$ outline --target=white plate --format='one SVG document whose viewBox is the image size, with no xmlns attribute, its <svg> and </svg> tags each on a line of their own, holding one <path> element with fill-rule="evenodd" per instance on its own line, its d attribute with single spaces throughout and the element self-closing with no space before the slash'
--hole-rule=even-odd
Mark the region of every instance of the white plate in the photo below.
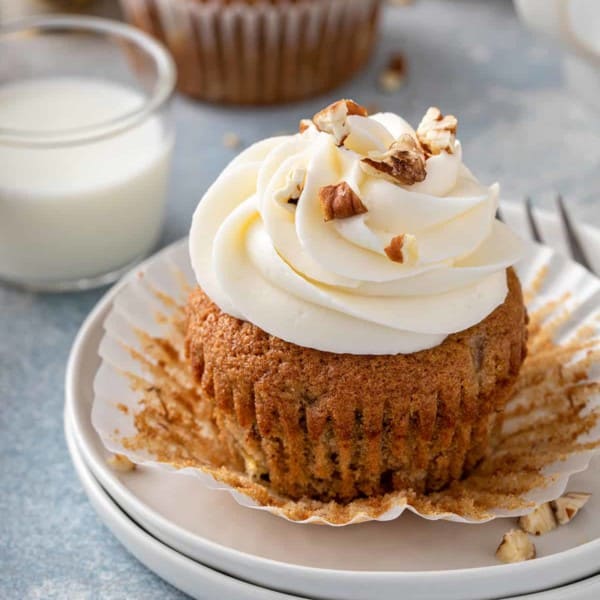
<svg viewBox="0 0 600 600">
<path fill-rule="evenodd" d="M 74 466 L 83 487 L 92 505 L 100 517 L 119 541 L 143 564 L 176 587 L 196 599 L 211 598 L 234 598 L 238 600 L 303 600 L 298 596 L 293 596 L 258 587 L 232 578 L 210 569 L 178 553 L 150 535 L 128 517 L 100 485 L 86 465 L 76 444 L 70 420 L 65 419 L 65 435 Z M 597 600 L 600 590 L 600 575 L 563 587 L 537 594 L 515 597 L 510 600 Z"/>
<path fill-rule="evenodd" d="M 510 600 L 597 600 L 600 596 L 600 576 L 596 576 L 568 586 L 558 588 L 544 592 L 534 594 L 525 596 L 511 597 Z"/>
<path fill-rule="evenodd" d="M 91 425 L 92 381 L 99 363 L 97 348 L 103 332 L 101 326 L 115 293 L 113 289 L 98 305 L 83 325 L 72 350 L 67 373 L 67 410 L 73 419 L 75 435 L 86 462 L 108 492 L 135 520 L 168 545 L 205 564 L 257 584 L 311 597 L 341 599 L 396 598 L 399 590 L 411 598 L 478 599 L 526 593 L 553 587 L 588 576 L 600 570 L 600 520 L 592 518 L 600 513 L 600 463 L 574 478 L 569 488 L 595 492 L 586 510 L 568 527 L 561 528 L 537 540 L 540 559 L 514 565 L 497 565 L 494 556 L 495 547 L 510 524 L 501 519 L 484 525 L 470 526 L 446 522 L 425 522 L 409 514 L 391 523 L 370 523 L 338 529 L 295 525 L 269 515 L 241 508 L 227 494 L 207 489 L 193 479 L 146 468 L 127 474 L 115 474 L 105 463 L 105 450 Z"/>
<path fill-rule="evenodd" d="M 174 586 L 196 599 L 233 598 L 237 600 L 301 600 L 300 597 L 280 593 L 243 582 L 213 570 L 192 560 L 173 550 L 146 532 L 123 512 L 96 480 L 85 463 L 75 441 L 70 420 L 65 417 L 65 435 L 71 458 L 79 479 L 92 505 L 102 520 L 125 548 L 147 567 Z"/>
</svg>

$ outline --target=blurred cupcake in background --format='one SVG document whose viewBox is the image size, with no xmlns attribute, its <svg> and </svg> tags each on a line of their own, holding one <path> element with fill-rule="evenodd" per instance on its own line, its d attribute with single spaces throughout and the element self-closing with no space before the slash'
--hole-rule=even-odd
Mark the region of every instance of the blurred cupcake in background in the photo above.
<svg viewBox="0 0 600 600">
<path fill-rule="evenodd" d="M 368 60 L 375 42 L 380 0 L 120 0 L 128 21 L 162 41 L 172 53 L 178 68 L 178 86 L 181 92 L 203 100 L 237 103 L 262 104 L 290 101 L 319 94 L 335 87 L 354 75 Z"/>
</svg>

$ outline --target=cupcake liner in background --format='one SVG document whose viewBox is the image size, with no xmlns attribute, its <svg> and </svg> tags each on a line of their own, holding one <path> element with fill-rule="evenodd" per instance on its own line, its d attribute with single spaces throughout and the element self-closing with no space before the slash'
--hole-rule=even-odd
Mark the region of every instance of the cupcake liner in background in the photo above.
<svg viewBox="0 0 600 600">
<path fill-rule="evenodd" d="M 417 494 L 409 490 L 355 501 L 348 504 L 302 500 L 295 502 L 274 493 L 265 483 L 254 481 L 237 465 L 223 464 L 224 449 L 220 447 L 205 403 L 195 401 L 200 393 L 184 355 L 183 307 L 194 280 L 185 240 L 156 255 L 123 285 L 105 322 L 105 334 L 99 347 L 102 363 L 95 379 L 92 421 L 108 451 L 126 455 L 134 463 L 194 476 L 210 488 L 226 490 L 243 506 L 267 511 L 295 522 L 343 525 L 365 521 L 394 519 L 407 509 L 425 518 L 475 523 L 528 513 L 535 505 L 560 497 L 571 474 L 586 469 L 600 442 L 600 281 L 581 267 L 545 247 L 531 245 L 529 255 L 516 267 L 525 291 L 531 315 L 529 354 L 517 384 L 518 395 L 508 404 L 501 444 L 470 476 L 442 491 L 430 494 Z M 172 410 L 174 418 L 161 419 Z"/>
<path fill-rule="evenodd" d="M 129 22 L 163 42 L 172 53 L 178 69 L 178 87 L 182 92 L 203 100 L 245 104 L 263 104 L 290 101 L 319 94 L 335 87 L 356 73 L 368 60 L 376 38 L 378 18 L 381 0 L 176 0 L 121 0 L 125 17 Z"/>
</svg>

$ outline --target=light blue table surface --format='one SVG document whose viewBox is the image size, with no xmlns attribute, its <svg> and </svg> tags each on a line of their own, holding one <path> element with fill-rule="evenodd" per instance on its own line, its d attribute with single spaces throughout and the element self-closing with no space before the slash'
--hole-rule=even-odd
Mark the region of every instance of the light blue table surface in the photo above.
<svg viewBox="0 0 600 600">
<path fill-rule="evenodd" d="M 283 131 L 293 131 L 300 117 L 309 116 L 332 99 L 344 96 L 399 112 L 415 124 L 430 103 L 459 116 L 459 130 L 467 163 L 484 182 L 501 181 L 506 196 L 518 198 L 529 192 L 542 200 L 551 192 L 560 191 L 573 200 L 574 213 L 600 225 L 600 205 L 594 201 L 600 187 L 600 114 L 580 103 L 564 85 L 559 50 L 547 40 L 536 37 L 521 27 L 508 0 L 419 0 L 412 7 L 388 9 L 383 20 L 382 42 L 369 69 L 349 84 L 323 98 L 282 107 L 258 109 L 231 109 L 199 104 L 178 97 L 173 104 L 177 138 L 167 216 L 161 246 L 186 235 L 193 210 L 205 189 L 236 152 L 223 146 L 222 135 L 234 131 L 246 144 Z M 0 599 L 100 598 L 105 599 L 142 598 L 146 600 L 184 597 L 129 556 L 95 515 L 77 481 L 64 443 L 62 419 L 65 367 L 71 343 L 80 325 L 104 290 L 70 295 L 38 295 L 0 287 Z M 382 95 L 376 87 L 377 75 L 391 51 L 403 51 L 410 67 L 406 86 L 393 95 Z"/>
</svg>

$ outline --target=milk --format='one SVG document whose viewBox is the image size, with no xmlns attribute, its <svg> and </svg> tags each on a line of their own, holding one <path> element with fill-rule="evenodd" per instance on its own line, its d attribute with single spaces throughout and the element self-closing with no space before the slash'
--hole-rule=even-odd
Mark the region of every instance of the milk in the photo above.
<svg viewBox="0 0 600 600">
<path fill-rule="evenodd" d="M 52 142 L 45 148 L 28 144 L 12 145 L 0 140 L 0 279 L 42 286 L 100 276 L 121 268 L 147 253 L 157 240 L 163 216 L 168 168 L 172 146 L 172 137 L 160 115 L 152 114 L 135 126 L 97 141 L 61 146 Z M 61 77 L 18 81 L 0 86 L 0 128 L 30 132 L 37 140 L 60 131 L 62 137 L 87 127 L 97 129 L 104 124 L 109 133 L 110 122 L 140 108 L 144 102 L 143 96 L 132 88 L 100 79 Z"/>
</svg>

